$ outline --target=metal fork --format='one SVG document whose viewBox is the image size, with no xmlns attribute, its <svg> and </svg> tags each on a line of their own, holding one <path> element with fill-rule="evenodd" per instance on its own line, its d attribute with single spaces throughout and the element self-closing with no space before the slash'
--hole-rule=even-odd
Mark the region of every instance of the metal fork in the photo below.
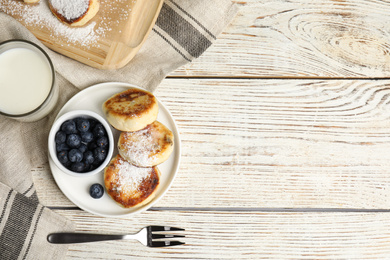
<svg viewBox="0 0 390 260">
<path fill-rule="evenodd" d="M 135 239 L 144 245 L 150 247 L 163 247 L 179 245 L 185 244 L 184 242 L 167 240 L 154 240 L 156 239 L 171 238 L 182 237 L 186 237 L 183 235 L 176 235 L 157 233 L 157 234 L 153 232 L 178 231 L 184 231 L 184 229 L 174 227 L 160 226 L 148 226 L 141 229 L 137 234 L 123 235 L 112 235 L 102 234 L 80 233 L 52 233 L 47 236 L 48 242 L 56 244 L 82 243 L 87 242 L 105 241 L 110 240 L 131 239 Z"/>
</svg>

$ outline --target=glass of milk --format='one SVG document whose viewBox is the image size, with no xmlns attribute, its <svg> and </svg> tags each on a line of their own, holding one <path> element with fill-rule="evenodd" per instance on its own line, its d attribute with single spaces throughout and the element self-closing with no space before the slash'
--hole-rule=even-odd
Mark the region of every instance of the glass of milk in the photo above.
<svg viewBox="0 0 390 260">
<path fill-rule="evenodd" d="M 55 78 L 55 71 L 52 63 L 49 57 L 42 48 L 31 42 L 23 40 L 11 40 L 0 43 L 0 114 L 20 121 L 27 122 L 37 121 L 47 115 L 54 107 L 57 101 L 59 90 Z"/>
</svg>

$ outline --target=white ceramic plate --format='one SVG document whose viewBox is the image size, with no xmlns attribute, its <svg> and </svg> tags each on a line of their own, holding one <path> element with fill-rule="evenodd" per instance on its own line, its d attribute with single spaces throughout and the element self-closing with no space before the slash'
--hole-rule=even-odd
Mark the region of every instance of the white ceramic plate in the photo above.
<svg viewBox="0 0 390 260">
<path fill-rule="evenodd" d="M 91 213 L 102 216 L 111 217 L 126 217 L 149 208 L 154 204 L 164 195 L 171 185 L 174 179 L 178 169 L 180 160 L 180 139 L 178 130 L 175 122 L 167 108 L 158 100 L 159 108 L 159 112 L 157 120 L 169 128 L 174 133 L 174 150 L 168 160 L 158 166 L 161 172 L 160 184 L 153 200 L 144 206 L 125 209 L 118 204 L 106 193 L 99 199 L 93 199 L 89 194 L 89 187 L 95 183 L 101 183 L 104 188 L 103 171 L 93 176 L 79 177 L 71 176 L 63 172 L 57 167 L 49 156 L 49 164 L 54 178 L 61 191 L 75 204 L 82 209 Z M 95 85 L 87 88 L 81 91 L 69 100 L 60 111 L 56 119 L 67 112 L 80 109 L 93 111 L 105 117 L 102 111 L 102 104 L 110 97 L 131 87 L 140 88 L 133 85 L 122 83 L 111 82 Z M 117 143 L 120 132 L 112 128 L 114 136 L 114 142 Z M 117 148 L 115 148 L 113 157 L 118 153 Z"/>
</svg>

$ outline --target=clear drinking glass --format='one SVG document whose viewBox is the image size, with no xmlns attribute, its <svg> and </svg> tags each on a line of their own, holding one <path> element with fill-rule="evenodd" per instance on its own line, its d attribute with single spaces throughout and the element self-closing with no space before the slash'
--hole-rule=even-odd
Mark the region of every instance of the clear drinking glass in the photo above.
<svg viewBox="0 0 390 260">
<path fill-rule="evenodd" d="M 25 122 L 29 122 L 36 121 L 44 117 L 52 111 L 58 99 L 59 90 L 56 81 L 54 67 L 50 58 L 44 50 L 34 43 L 24 40 L 11 40 L 0 43 L 0 114 L 10 118 Z"/>
</svg>

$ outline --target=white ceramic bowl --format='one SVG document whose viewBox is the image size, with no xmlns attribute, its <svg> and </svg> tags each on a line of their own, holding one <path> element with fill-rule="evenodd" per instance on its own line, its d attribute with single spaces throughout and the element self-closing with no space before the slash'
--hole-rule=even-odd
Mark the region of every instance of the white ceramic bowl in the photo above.
<svg viewBox="0 0 390 260">
<path fill-rule="evenodd" d="M 49 134 L 48 143 L 48 147 L 50 156 L 53 161 L 58 168 L 63 172 L 72 176 L 80 177 L 84 177 L 93 175 L 103 170 L 107 166 L 111 159 L 113 154 L 114 148 L 114 141 L 113 134 L 111 130 L 110 126 L 105 119 L 98 114 L 94 112 L 87 110 L 75 110 L 67 113 L 58 118 L 53 124 Z M 78 117 L 93 118 L 100 122 L 104 127 L 107 133 L 109 144 L 108 150 L 106 158 L 101 165 L 92 171 L 80 173 L 71 171 L 61 164 L 57 157 L 55 137 L 61 126 L 66 120 L 77 118 Z"/>
</svg>

